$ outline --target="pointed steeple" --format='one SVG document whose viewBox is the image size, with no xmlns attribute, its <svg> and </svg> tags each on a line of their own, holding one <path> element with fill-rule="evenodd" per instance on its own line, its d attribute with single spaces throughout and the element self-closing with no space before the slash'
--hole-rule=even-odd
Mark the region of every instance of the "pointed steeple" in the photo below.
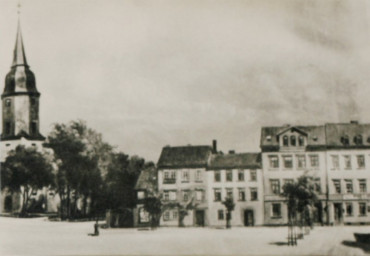
<svg viewBox="0 0 370 256">
<path fill-rule="evenodd" d="M 13 60 L 12 67 L 19 66 L 28 66 L 25 53 L 22 36 L 20 22 L 18 18 L 18 24 L 16 40 L 16 44 L 15 44 Z"/>
</svg>

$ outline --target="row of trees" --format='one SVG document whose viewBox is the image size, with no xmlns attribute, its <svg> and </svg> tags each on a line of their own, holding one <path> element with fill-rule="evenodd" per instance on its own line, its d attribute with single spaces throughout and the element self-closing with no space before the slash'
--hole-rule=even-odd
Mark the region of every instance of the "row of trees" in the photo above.
<svg viewBox="0 0 370 256">
<path fill-rule="evenodd" d="M 154 163 L 146 163 L 144 159 L 136 156 L 131 157 L 121 152 L 116 152 L 114 148 L 103 140 L 101 134 L 87 127 L 86 123 L 82 121 L 73 121 L 67 124 L 55 124 L 44 145 L 45 150 L 39 152 L 34 148 L 27 148 L 20 146 L 10 152 L 2 166 L 1 179 L 1 188 L 14 192 L 22 192 L 23 197 L 22 210 L 23 215 L 27 214 L 28 201 L 33 191 L 47 187 L 59 195 L 60 201 L 59 213 L 62 219 L 70 218 L 89 217 L 103 215 L 107 209 L 122 209 L 132 208 L 135 204 L 135 198 L 134 187 L 141 170 Z"/>
</svg>

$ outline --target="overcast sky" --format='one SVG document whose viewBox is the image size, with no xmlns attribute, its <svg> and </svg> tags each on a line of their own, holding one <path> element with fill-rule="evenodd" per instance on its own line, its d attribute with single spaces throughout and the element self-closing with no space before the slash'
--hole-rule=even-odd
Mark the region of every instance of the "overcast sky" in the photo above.
<svg viewBox="0 0 370 256">
<path fill-rule="evenodd" d="M 36 74 L 37 87 L 41 94 L 40 120 L 42 133 L 46 136 L 50 131 L 53 123 L 80 119 L 85 120 L 90 127 L 102 133 L 104 139 L 122 151 L 131 155 L 135 154 L 156 162 L 163 146 L 211 144 L 212 139 L 217 139 L 219 148 L 225 152 L 233 148 L 238 152 L 259 151 L 260 127 L 269 125 L 298 124 L 310 125 L 355 120 L 370 122 L 370 1 L 363 0 L 343 1 L 260 1 L 185 1 L 57 0 L 22 0 L 21 23 L 27 59 L 31 69 Z M 11 65 L 17 26 L 17 0 L 0 0 L 0 75 L 2 82 Z"/>
</svg>

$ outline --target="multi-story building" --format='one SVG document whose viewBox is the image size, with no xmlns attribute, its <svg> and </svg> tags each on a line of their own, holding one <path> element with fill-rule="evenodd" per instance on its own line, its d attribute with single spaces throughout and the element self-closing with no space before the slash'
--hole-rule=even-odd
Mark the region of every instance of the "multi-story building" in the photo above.
<svg viewBox="0 0 370 256">
<path fill-rule="evenodd" d="M 325 127 L 327 152 L 326 150 L 328 185 L 329 191 L 328 196 L 329 224 L 350 223 L 370 223 L 370 129 L 370 124 L 360 124 L 356 122 L 342 124 L 326 124 Z"/>
<path fill-rule="evenodd" d="M 265 224 L 287 224 L 287 207 L 281 194 L 284 183 L 293 181 L 303 174 L 315 177 L 319 194 L 319 201 L 314 212 L 316 222 L 329 224 L 348 223 L 370 223 L 370 193 L 368 186 L 370 179 L 370 125 L 353 122 L 345 124 L 327 124 L 320 126 L 297 126 L 263 127 L 261 134 L 261 143 L 264 184 L 264 192 Z"/>
<path fill-rule="evenodd" d="M 226 155 L 220 154 L 214 154 L 211 158 L 207 173 L 207 183 L 208 223 L 211 226 L 225 226 L 226 212 L 225 206 L 221 203 L 228 197 L 232 198 L 235 204 L 235 208 L 231 213 L 231 220 L 230 222 L 232 226 L 251 226 L 263 224 L 263 198 L 262 173 L 259 153 L 240 153 L 236 154 L 232 152 Z"/>
<path fill-rule="evenodd" d="M 325 126 L 283 126 L 281 127 L 263 127 L 261 133 L 261 142 L 264 188 L 264 224 L 269 225 L 273 225 L 286 224 L 288 220 L 287 206 L 284 198 L 281 196 L 283 184 L 295 181 L 304 174 L 315 177 L 320 202 L 315 206 L 315 221 L 322 223 L 325 219 L 324 209 L 326 209 L 326 179 Z"/>
<path fill-rule="evenodd" d="M 157 165 L 158 171 L 158 190 L 162 197 L 163 203 L 179 203 L 184 205 L 191 203 L 196 206 L 193 210 L 189 210 L 187 216 L 185 216 L 183 223 L 186 226 L 204 226 L 209 224 L 207 217 L 207 202 L 206 191 L 207 187 L 206 172 L 209 159 L 212 153 L 216 151 L 216 143 L 214 140 L 214 149 L 210 146 L 187 146 L 173 147 L 167 146 L 163 148 Z M 168 208 L 162 215 L 160 222 L 160 226 L 175 226 L 179 225 L 179 213 L 177 208 Z"/>
</svg>

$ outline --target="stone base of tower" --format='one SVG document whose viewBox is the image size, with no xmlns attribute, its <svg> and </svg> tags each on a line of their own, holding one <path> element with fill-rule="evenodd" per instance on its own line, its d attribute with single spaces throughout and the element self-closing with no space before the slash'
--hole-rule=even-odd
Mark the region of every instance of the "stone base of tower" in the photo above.
<svg viewBox="0 0 370 256">
<path fill-rule="evenodd" d="M 60 202 L 58 195 L 53 191 L 49 191 L 46 187 L 40 190 L 39 190 L 30 197 L 29 203 L 30 209 L 36 213 L 57 213 Z M 21 192 L 14 192 L 12 193 L 6 189 L 5 189 L 0 192 L 0 213 L 19 213 L 21 210 L 23 197 Z M 5 162 L 7 156 L 10 151 L 15 149 L 19 145 L 23 145 L 26 147 L 34 147 L 39 151 L 43 150 L 43 146 L 44 140 L 28 140 L 22 137 L 21 139 L 15 140 L 10 140 L 0 141 L 1 157 L 1 162 Z"/>
</svg>

